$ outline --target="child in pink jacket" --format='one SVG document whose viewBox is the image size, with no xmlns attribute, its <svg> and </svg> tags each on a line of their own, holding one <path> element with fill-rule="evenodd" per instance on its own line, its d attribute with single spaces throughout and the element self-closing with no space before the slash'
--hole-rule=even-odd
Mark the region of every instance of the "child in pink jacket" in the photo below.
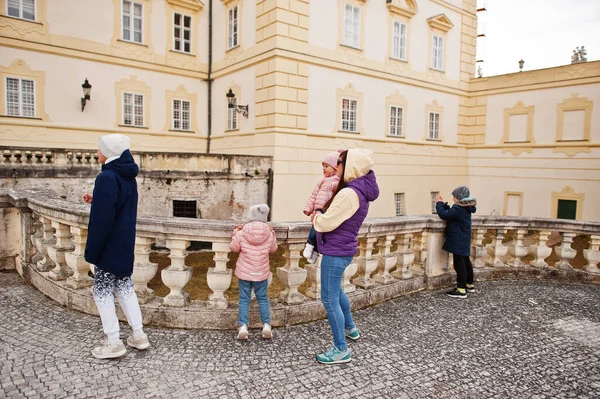
<svg viewBox="0 0 600 399">
<path fill-rule="evenodd" d="M 261 319 L 263 324 L 262 337 L 266 339 L 272 338 L 272 333 L 270 325 L 270 306 L 267 291 L 270 272 L 269 254 L 277 251 L 277 244 L 274 232 L 266 222 L 270 209 L 266 204 L 252 206 L 249 210 L 248 221 L 243 225 L 237 227 L 233 232 L 230 247 L 231 251 L 240 253 L 236 266 L 235 273 L 239 281 L 239 314 L 238 318 L 239 328 L 237 339 L 244 340 L 248 338 L 248 317 L 251 292 L 253 288 L 258 302 Z"/>
<path fill-rule="evenodd" d="M 305 215 L 309 216 L 314 212 L 322 209 L 325 204 L 334 194 L 338 186 L 340 178 L 337 175 L 337 162 L 340 152 L 336 151 L 326 155 L 322 162 L 323 172 L 324 178 L 319 181 L 314 188 L 303 211 Z M 309 263 L 315 263 L 319 255 L 316 240 L 316 232 L 313 226 L 310 231 L 303 254 Z"/>
</svg>

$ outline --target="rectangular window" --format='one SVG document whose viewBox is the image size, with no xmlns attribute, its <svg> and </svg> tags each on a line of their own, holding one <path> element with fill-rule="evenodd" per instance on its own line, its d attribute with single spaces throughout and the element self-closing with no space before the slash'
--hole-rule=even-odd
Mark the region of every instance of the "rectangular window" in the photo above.
<svg viewBox="0 0 600 399">
<path fill-rule="evenodd" d="M 123 93 L 123 125 L 129 126 L 142 127 L 144 126 L 144 97 L 143 95 L 128 93 Z"/>
<path fill-rule="evenodd" d="M 35 0 L 7 0 L 7 15 L 12 17 L 35 21 Z"/>
<path fill-rule="evenodd" d="M 13 78 L 6 77 L 6 90 L 5 94 L 6 102 L 6 115 L 12 116 L 31 117 L 35 117 L 35 94 L 34 81 L 25 79 Z"/>
<path fill-rule="evenodd" d="M 429 115 L 429 127 L 428 138 L 434 140 L 439 140 L 439 133 L 440 117 L 440 113 L 430 112 Z"/>
<path fill-rule="evenodd" d="M 143 40 L 143 5 L 141 4 L 126 0 L 123 0 L 122 5 L 122 38 L 123 40 L 142 44 Z"/>
<path fill-rule="evenodd" d="M 390 116 L 389 135 L 402 137 L 403 107 L 394 106 L 390 106 Z"/>
<path fill-rule="evenodd" d="M 404 193 L 395 193 L 394 196 L 395 200 L 396 216 L 401 216 L 405 215 L 404 202 Z"/>
<path fill-rule="evenodd" d="M 174 13 L 174 50 L 186 53 L 191 53 L 191 17 L 189 16 L 178 13 Z"/>
<path fill-rule="evenodd" d="M 172 125 L 174 130 L 179 130 L 190 131 L 190 102 L 181 100 L 173 100 L 173 121 Z"/>
<path fill-rule="evenodd" d="M 232 98 L 232 103 L 233 107 L 228 107 L 228 130 L 236 130 L 238 129 L 237 124 L 237 98 Z"/>
<path fill-rule="evenodd" d="M 558 201 L 557 218 L 562 219 L 567 219 L 576 220 L 577 212 L 577 200 L 571 200 L 559 199 Z"/>
<path fill-rule="evenodd" d="M 344 44 L 351 47 L 360 48 L 360 8 L 346 3 L 344 14 Z"/>
<path fill-rule="evenodd" d="M 433 35 L 432 50 L 432 63 L 431 68 L 442 71 L 443 69 L 443 38 L 437 35 Z"/>
<path fill-rule="evenodd" d="M 356 132 L 357 130 L 357 102 L 358 101 L 344 98 L 342 100 L 341 131 Z"/>
<path fill-rule="evenodd" d="M 197 218 L 197 200 L 173 200 L 173 216 L 176 217 Z"/>
<path fill-rule="evenodd" d="M 393 58 L 405 61 L 406 59 L 406 24 L 395 21 L 393 28 L 393 45 L 392 58 Z"/>
<path fill-rule="evenodd" d="M 228 16 L 228 48 L 231 49 L 238 46 L 238 7 L 237 5 L 228 10 Z"/>
<path fill-rule="evenodd" d="M 436 205 L 436 198 L 438 194 L 439 196 L 439 191 L 432 191 L 431 193 L 430 191 L 431 204 L 432 204 L 431 208 L 432 214 L 437 214 Z"/>
</svg>

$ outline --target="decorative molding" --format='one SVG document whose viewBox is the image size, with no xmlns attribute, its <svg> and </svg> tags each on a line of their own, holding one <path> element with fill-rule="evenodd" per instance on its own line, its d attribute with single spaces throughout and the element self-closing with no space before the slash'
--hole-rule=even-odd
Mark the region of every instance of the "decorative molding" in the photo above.
<svg viewBox="0 0 600 399">
<path fill-rule="evenodd" d="M 200 14 L 198 10 L 194 10 L 189 7 L 184 7 L 179 4 L 182 1 L 188 2 L 190 0 L 167 0 L 165 11 L 165 17 L 167 22 L 166 37 L 166 45 L 165 54 L 166 64 L 173 67 L 194 70 L 199 70 L 200 64 L 198 57 L 199 51 Z M 187 53 L 180 51 L 174 49 L 174 14 L 175 12 L 191 17 L 191 52 Z"/>
<path fill-rule="evenodd" d="M 531 153 L 532 149 L 531 144 L 535 144 L 535 141 L 533 137 L 533 116 L 535 107 L 533 106 L 526 107 L 522 101 L 517 101 L 515 105 L 511 108 L 506 108 L 504 111 L 504 116 L 503 137 L 501 143 L 506 146 L 502 148 L 502 152 L 510 152 L 515 156 L 520 154 L 523 152 Z M 510 117 L 516 115 L 527 115 L 526 138 L 525 142 L 510 142 Z"/>
<path fill-rule="evenodd" d="M 363 105 L 364 107 L 363 97 L 363 93 L 357 91 L 352 83 L 349 82 L 343 89 L 336 89 L 336 112 L 335 117 L 336 119 L 333 133 L 342 133 L 359 134 L 364 133 L 362 123 Z M 342 100 L 344 98 L 352 99 L 357 101 L 357 128 L 356 132 L 343 131 L 341 128 Z"/>
<path fill-rule="evenodd" d="M 555 142 L 563 141 L 564 129 L 564 113 L 571 111 L 584 111 L 584 119 L 582 137 L 580 140 L 568 140 L 571 141 L 591 141 L 591 120 L 593 105 L 593 101 L 589 100 L 585 97 L 579 97 L 577 93 L 573 93 L 570 98 L 563 100 L 561 103 L 557 104 L 557 130 L 555 140 Z"/>
<path fill-rule="evenodd" d="M 199 129 L 197 123 L 197 93 L 189 93 L 185 86 L 180 85 L 173 91 L 166 90 L 166 101 L 165 108 L 167 113 L 164 128 L 163 126 L 163 131 L 176 131 L 184 133 L 199 133 Z M 180 130 L 175 130 L 172 125 L 173 117 L 173 100 L 182 100 L 190 102 L 190 131 Z"/>
<path fill-rule="evenodd" d="M 173 6 L 177 6 L 180 7 L 185 8 L 192 11 L 193 12 L 197 12 L 203 9 L 204 5 L 203 1 L 197 0 L 166 0 L 166 2 Z"/>
<path fill-rule="evenodd" d="M 557 218 L 558 206 L 558 200 L 573 200 L 577 202 L 576 209 L 576 220 L 581 220 L 583 211 L 583 202 L 585 197 L 585 193 L 576 193 L 574 189 L 570 186 L 566 186 L 559 192 L 552 192 L 552 201 L 551 218 Z"/>
<path fill-rule="evenodd" d="M 522 216 L 523 210 L 523 200 L 524 194 L 523 192 L 505 191 L 504 196 L 504 204 L 503 215 L 507 216 L 508 206 L 508 200 L 509 196 L 518 196 L 519 198 L 519 208 L 518 215 L 509 215 L 512 216 Z"/>
<path fill-rule="evenodd" d="M 441 14 L 434 16 L 427 19 L 428 24 L 434 29 L 441 30 L 439 31 L 447 32 L 452 29 L 454 25 L 450 20 L 445 14 Z"/>
<path fill-rule="evenodd" d="M 120 57 L 137 59 L 149 62 L 153 62 L 155 57 L 151 39 L 152 27 L 152 0 L 134 0 L 134 2 L 143 4 L 142 40 L 142 43 L 126 41 L 122 39 L 122 0 L 112 0 L 113 4 L 113 34 L 111 38 L 111 55 Z"/>
<path fill-rule="evenodd" d="M 225 25 L 225 60 L 235 63 L 243 51 L 243 12 L 243 0 L 221 0 L 225 6 L 224 27 Z M 229 48 L 229 10 L 236 6 L 238 7 L 238 18 L 237 33 L 238 43 L 236 47 Z"/>
<path fill-rule="evenodd" d="M 22 40 L 28 40 L 48 42 L 47 1 L 36 1 L 35 8 L 35 21 L 33 21 L 12 17 L 5 15 L 7 8 L 6 4 L 7 0 L 0 0 L 0 35 L 11 37 L 15 37 Z"/>
<path fill-rule="evenodd" d="M 402 139 L 406 138 L 407 124 L 408 100 L 397 90 L 386 97 L 386 132 L 385 136 L 388 137 L 402 138 Z M 390 106 L 395 106 L 403 108 L 401 131 L 402 132 L 401 136 L 389 135 L 390 127 Z"/>
<path fill-rule="evenodd" d="M 12 61 L 8 67 L 4 67 L 0 65 L 0 93 L 4 99 L 6 91 L 5 85 L 6 83 L 6 77 L 22 78 L 29 79 L 34 81 L 35 99 L 35 117 L 26 119 L 40 119 L 46 122 L 51 122 L 50 118 L 45 109 L 46 97 L 45 93 L 46 79 L 45 71 L 33 71 L 26 62 L 22 58 L 17 58 Z M 2 101 L 2 108 L 0 112 L 0 115 L 5 115 L 6 109 L 6 105 L 5 101 Z M 78 98 L 74 99 L 74 103 L 80 105 Z"/>
<path fill-rule="evenodd" d="M 424 141 L 435 142 L 443 142 L 443 122 L 444 118 L 443 113 L 443 107 L 440 106 L 438 102 L 434 99 L 431 104 L 425 104 L 425 126 Z M 439 131 L 439 135 L 438 139 L 429 139 L 429 113 L 431 112 L 440 113 Z"/>
<path fill-rule="evenodd" d="M 412 0 L 388 0 L 386 5 L 390 13 L 390 14 L 400 16 L 409 19 L 416 15 L 418 11 L 418 7 L 416 1 Z"/>
<path fill-rule="evenodd" d="M 348 59 L 352 59 L 352 53 L 354 53 L 358 58 L 363 59 L 362 54 L 364 47 L 365 31 L 366 9 L 366 0 L 338 0 L 338 39 L 337 43 L 338 53 L 348 56 Z M 344 43 L 344 27 L 345 5 L 347 4 L 352 5 L 360 8 L 360 34 L 359 47 L 357 48 Z"/>
<path fill-rule="evenodd" d="M 137 76 L 133 75 L 127 78 L 123 78 L 119 81 L 115 82 L 116 110 L 116 122 L 115 124 L 118 129 L 123 130 L 137 131 L 141 127 L 131 126 L 123 126 L 123 93 L 125 92 L 144 95 L 144 126 L 141 128 L 150 128 L 151 126 L 150 120 L 151 116 L 151 89 L 145 82 L 137 80 Z"/>
</svg>

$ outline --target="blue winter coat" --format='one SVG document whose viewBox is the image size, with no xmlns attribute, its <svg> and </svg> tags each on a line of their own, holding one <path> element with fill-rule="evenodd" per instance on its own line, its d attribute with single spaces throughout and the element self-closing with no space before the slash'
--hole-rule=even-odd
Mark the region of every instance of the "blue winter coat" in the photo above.
<svg viewBox="0 0 600 399">
<path fill-rule="evenodd" d="M 131 276 L 133 271 L 138 195 L 136 178 L 139 169 L 130 152 L 126 149 L 120 157 L 102 166 L 102 172 L 96 177 L 93 194 L 85 253 L 85 260 L 103 270 L 118 276 Z"/>
<path fill-rule="evenodd" d="M 448 204 L 438 201 L 436 204 L 437 215 L 446 222 L 445 242 L 443 246 L 444 250 L 450 253 L 463 256 L 470 256 L 471 228 L 471 215 L 476 212 L 475 201 L 470 202 L 466 204 L 456 203 L 450 208 Z"/>
</svg>

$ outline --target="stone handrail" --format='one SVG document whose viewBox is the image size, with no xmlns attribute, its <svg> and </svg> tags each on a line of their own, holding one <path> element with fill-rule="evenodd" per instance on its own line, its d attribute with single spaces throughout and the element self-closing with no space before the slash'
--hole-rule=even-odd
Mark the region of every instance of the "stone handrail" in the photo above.
<svg viewBox="0 0 600 399">
<path fill-rule="evenodd" d="M 228 299 L 233 271 L 226 266 L 230 256 L 229 245 L 235 222 L 229 221 L 158 217 L 144 215 L 138 216 L 133 280 L 143 311 L 146 323 L 176 327 L 231 328 L 236 326 L 237 306 Z M 494 216 L 474 216 L 473 220 L 472 256 L 477 278 L 528 277 L 560 278 L 583 282 L 600 283 L 600 272 L 597 265 L 600 260 L 600 223 L 552 219 Z M 34 190 L 0 190 L 0 209 L 18 208 L 18 220 L 10 222 L 20 227 L 20 237 L 7 237 L 7 241 L 19 240 L 16 268 L 18 272 L 46 294 L 61 303 L 86 312 L 96 313 L 90 288 L 92 281 L 88 274 L 90 267 L 83 256 L 87 234 L 89 205 L 72 203 L 58 198 L 52 191 Z M 359 252 L 345 272 L 342 284 L 345 291 L 349 293 L 354 307 L 366 307 L 407 293 L 451 285 L 454 280 L 450 257 L 442 248 L 445 225 L 435 214 L 399 217 L 367 219 L 359 232 Z M 277 268 L 274 277 L 284 288 L 277 299 L 272 300 L 273 325 L 277 326 L 313 320 L 325 316 L 320 300 L 320 263 L 303 265 L 301 255 L 310 227 L 306 222 L 291 223 L 272 223 L 279 246 L 283 248 L 284 266 Z M 206 301 L 190 300 L 185 288 L 192 276 L 193 268 L 186 265 L 187 249 L 192 241 L 211 242 L 214 254 L 206 278 L 211 293 Z M 170 290 L 164 298 L 156 296 L 147 284 L 157 275 L 158 265 L 150 260 L 153 243 L 161 242 L 168 248 L 171 264 L 160 272 L 161 282 Z M 586 263 L 580 267 L 571 265 L 579 251 L 571 246 L 577 236 L 583 236 L 579 250 Z M 257 321 L 257 313 L 254 308 L 251 313 L 252 320 Z M 551 241 L 555 242 L 553 254 Z"/>
</svg>

